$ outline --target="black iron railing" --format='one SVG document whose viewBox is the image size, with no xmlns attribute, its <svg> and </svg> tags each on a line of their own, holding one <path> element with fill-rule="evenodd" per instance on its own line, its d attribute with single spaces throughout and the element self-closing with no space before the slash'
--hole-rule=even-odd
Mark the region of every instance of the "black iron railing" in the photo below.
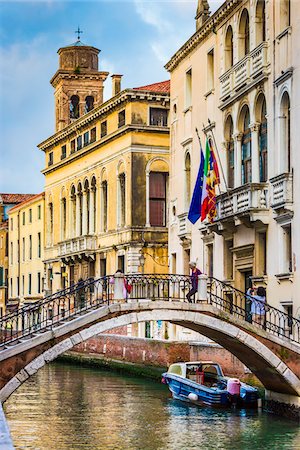
<svg viewBox="0 0 300 450">
<path fill-rule="evenodd" d="M 268 332 L 295 342 L 300 343 L 300 320 L 286 313 L 239 290 L 226 283 L 214 278 L 209 278 L 208 289 L 208 302 L 218 308 L 223 310 L 236 317 L 245 321 L 259 326 Z"/>
<path fill-rule="evenodd" d="M 33 304 L 24 306 L 17 311 L 2 317 L 0 321 L 0 348 L 19 340 L 29 338 L 35 334 L 50 330 L 64 322 L 71 320 L 92 310 L 114 302 L 115 278 L 107 276 L 97 279 L 89 279 L 78 283 L 70 288 L 59 291 Z M 271 306 L 265 304 L 223 282 L 213 278 L 207 278 L 207 298 L 206 302 L 240 320 L 257 325 L 268 332 L 292 341 L 300 343 L 300 320 L 293 317 Z M 124 301 L 145 300 L 185 301 L 187 293 L 191 287 L 190 276 L 180 275 L 134 274 L 136 275 L 126 275 L 126 281 L 130 286 L 130 295 L 127 291 L 124 283 Z"/>
</svg>

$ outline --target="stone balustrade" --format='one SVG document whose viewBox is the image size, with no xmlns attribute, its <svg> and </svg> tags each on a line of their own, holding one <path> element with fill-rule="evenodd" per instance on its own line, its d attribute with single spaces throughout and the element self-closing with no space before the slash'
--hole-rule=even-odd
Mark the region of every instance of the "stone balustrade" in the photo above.
<svg viewBox="0 0 300 450">
<path fill-rule="evenodd" d="M 59 248 L 59 256 L 63 256 L 75 253 L 88 251 L 92 251 L 96 249 L 96 237 L 94 236 L 82 236 L 80 237 L 73 238 L 71 239 L 60 243 Z"/>
<path fill-rule="evenodd" d="M 179 215 L 178 216 L 178 237 L 185 236 L 191 233 L 191 224 L 188 219 L 188 214 L 187 212 Z"/>
<path fill-rule="evenodd" d="M 292 210 L 293 208 L 293 177 L 292 173 L 283 173 L 279 175 L 270 179 L 271 188 L 270 197 L 270 204 L 273 209 L 277 210 L 282 208 Z"/>
<path fill-rule="evenodd" d="M 221 101 L 224 101 L 233 96 L 244 86 L 247 86 L 253 83 L 262 73 L 266 74 L 269 63 L 268 60 L 268 46 L 267 42 L 262 42 L 262 43 L 224 73 L 220 78 Z"/>
<path fill-rule="evenodd" d="M 266 211 L 268 208 L 268 185 L 265 183 L 250 183 L 231 190 L 226 193 L 222 194 L 217 197 L 217 215 L 216 220 L 220 220 L 225 219 L 231 216 L 237 215 L 255 210 L 260 211 Z"/>
</svg>

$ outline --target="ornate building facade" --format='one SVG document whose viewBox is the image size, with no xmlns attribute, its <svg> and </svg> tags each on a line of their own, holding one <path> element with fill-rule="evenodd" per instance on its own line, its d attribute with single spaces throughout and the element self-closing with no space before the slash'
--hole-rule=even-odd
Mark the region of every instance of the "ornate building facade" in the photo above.
<svg viewBox="0 0 300 450">
<path fill-rule="evenodd" d="M 295 316 L 300 317 L 300 301 L 298 293 L 300 285 L 299 266 L 300 250 L 298 225 L 300 212 L 296 195 L 300 181 L 300 168 L 297 158 L 297 114 L 300 93 L 299 48 L 298 41 L 300 30 L 299 20 L 300 2 L 284 0 L 228 0 L 211 16 L 208 2 L 199 0 L 196 18 L 196 31 L 165 66 L 171 75 L 171 102 L 170 107 L 171 153 L 169 249 L 172 273 L 187 273 L 189 259 L 197 260 L 199 268 L 209 275 L 224 280 L 245 292 L 251 283 L 267 287 L 267 299 L 270 304 Z M 212 224 L 204 221 L 191 225 L 187 218 L 191 197 L 200 162 L 200 147 L 195 129 L 197 128 L 204 148 L 206 138 L 211 140 L 215 148 L 221 172 L 221 185 L 217 197 L 217 216 Z"/>
<path fill-rule="evenodd" d="M 44 265 L 43 261 L 44 253 L 44 192 L 33 196 L 10 209 L 8 214 L 9 218 L 9 235 L 8 252 L 9 256 L 8 285 L 8 300 L 7 307 L 10 311 L 27 304 L 34 302 L 43 298 L 44 294 Z"/>
<path fill-rule="evenodd" d="M 5 315 L 9 306 L 9 283 L 10 285 L 9 276 L 9 239 L 10 235 L 9 222 L 9 212 L 14 206 L 32 198 L 34 194 L 17 194 L 1 193 L 0 196 L 0 316 Z"/>
<path fill-rule="evenodd" d="M 121 75 L 112 75 L 113 83 L 112 97 L 103 103 L 103 82 L 109 73 L 98 71 L 98 50 L 79 42 L 59 50 L 60 68 L 50 82 L 55 87 L 56 117 L 56 133 L 38 146 L 45 154 L 45 249 L 46 287 L 49 293 L 71 285 L 82 278 L 105 276 L 119 269 L 126 273 L 142 271 L 154 273 L 168 273 L 167 228 L 168 206 L 169 142 L 168 116 L 169 112 L 169 81 L 132 89 L 121 90 Z"/>
</svg>

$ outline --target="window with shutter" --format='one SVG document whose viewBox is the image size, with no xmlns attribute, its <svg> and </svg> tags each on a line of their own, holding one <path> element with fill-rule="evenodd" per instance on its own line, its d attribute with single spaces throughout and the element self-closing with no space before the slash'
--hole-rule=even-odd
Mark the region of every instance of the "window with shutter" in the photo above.
<svg viewBox="0 0 300 450">
<path fill-rule="evenodd" d="M 166 174 L 158 172 L 151 172 L 150 175 L 149 203 L 150 209 L 150 226 L 166 226 Z"/>
</svg>

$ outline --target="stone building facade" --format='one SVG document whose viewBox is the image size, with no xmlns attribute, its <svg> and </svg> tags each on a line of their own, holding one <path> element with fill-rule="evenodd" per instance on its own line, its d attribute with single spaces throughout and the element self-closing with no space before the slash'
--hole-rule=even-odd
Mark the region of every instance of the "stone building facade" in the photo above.
<svg viewBox="0 0 300 450">
<path fill-rule="evenodd" d="M 44 297 L 44 265 L 43 261 L 44 257 L 44 192 L 33 196 L 29 199 L 11 208 L 8 214 L 9 218 L 9 236 L 8 251 L 9 257 L 8 280 L 8 298 L 7 309 L 10 311 L 37 301 Z"/>
<path fill-rule="evenodd" d="M 9 225 L 8 223 L 9 217 L 8 217 L 10 209 L 16 205 L 21 203 L 33 197 L 33 194 L 21 194 L 1 193 L 0 196 L 0 317 L 5 314 L 7 309 L 9 296 L 9 290 L 8 292 L 9 284 Z"/>
<path fill-rule="evenodd" d="M 297 158 L 297 112 L 299 108 L 300 84 L 299 57 L 300 3 L 292 0 L 228 0 L 211 16 L 208 2 L 199 0 L 196 19 L 196 32 L 175 54 L 165 66 L 171 75 L 171 102 L 170 107 L 171 155 L 169 239 L 170 269 L 171 273 L 188 273 L 188 259 L 197 260 L 199 268 L 209 275 L 228 282 L 245 292 L 251 283 L 267 287 L 267 302 L 296 317 L 300 317 L 300 299 L 298 294 L 300 285 L 299 268 L 300 248 L 298 227 L 300 211 L 297 198 L 300 180 L 300 167 Z M 221 183 L 217 198 L 217 217 L 212 224 L 205 221 L 191 225 L 187 218 L 192 193 L 200 162 L 200 147 L 195 129 L 197 128 L 204 148 L 206 138 L 211 140 L 215 149 L 221 172 Z"/>
<path fill-rule="evenodd" d="M 98 71 L 97 50 L 79 43 L 59 50 L 60 68 L 51 81 L 55 89 L 56 109 L 57 113 L 56 132 L 38 146 L 45 154 L 45 248 L 46 288 L 49 293 L 71 285 L 81 278 L 98 277 L 114 273 L 118 268 L 127 273 L 144 272 L 151 273 L 168 273 L 168 258 L 167 241 L 169 152 L 169 129 L 168 125 L 169 103 L 169 81 L 131 89 L 121 90 L 121 75 L 113 75 L 113 96 L 103 104 L 103 81 L 108 74 Z M 78 97 L 77 110 L 74 118 L 74 96 Z M 93 97 L 94 101 L 85 108 L 87 97 Z M 84 59 L 86 67 L 78 63 Z"/>
</svg>

